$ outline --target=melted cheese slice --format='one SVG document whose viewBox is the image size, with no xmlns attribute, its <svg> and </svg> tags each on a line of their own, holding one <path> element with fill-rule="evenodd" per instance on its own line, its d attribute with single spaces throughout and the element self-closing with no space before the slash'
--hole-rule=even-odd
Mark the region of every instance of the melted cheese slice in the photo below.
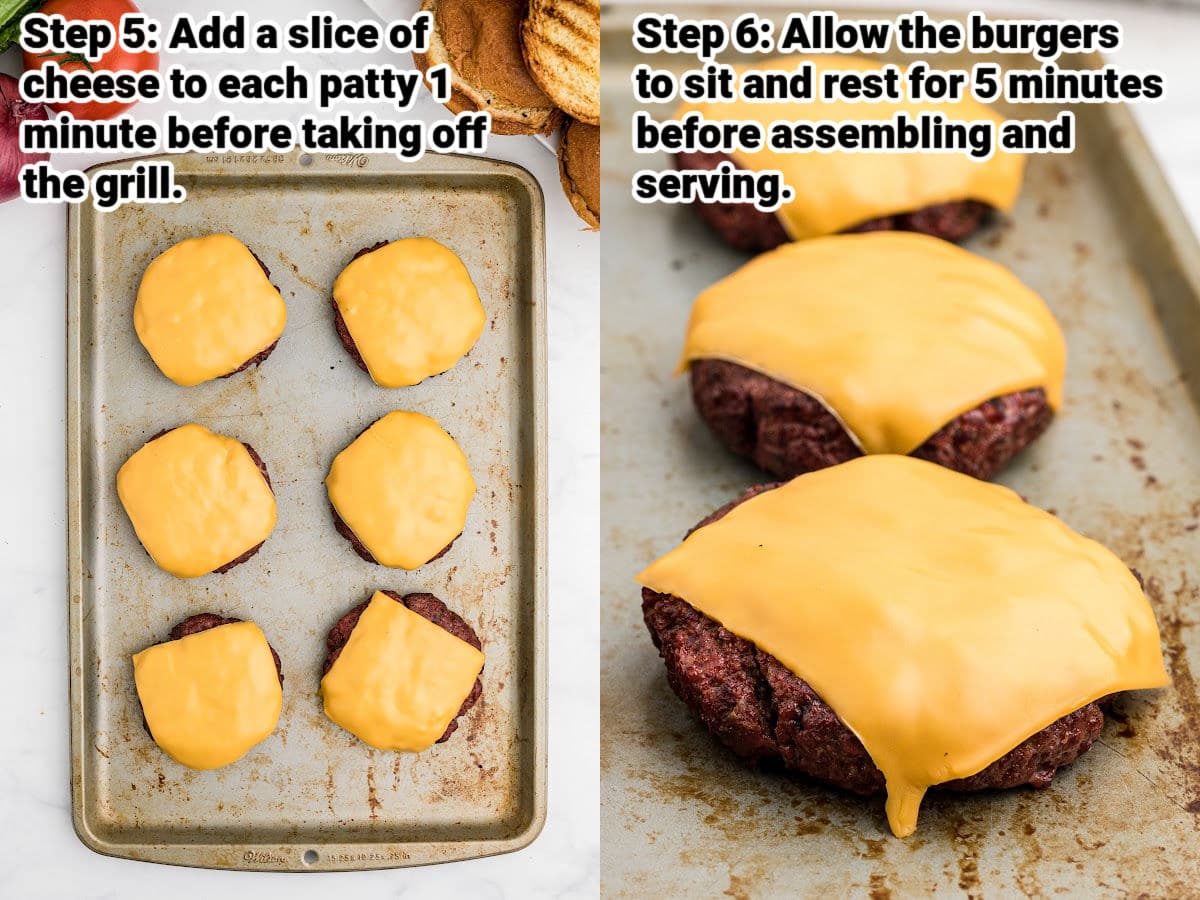
<svg viewBox="0 0 1200 900">
<path fill-rule="evenodd" d="M 978 162 L 961 153 L 781 152 L 763 149 L 754 152 L 736 151 L 731 155 L 737 166 L 754 171 L 781 170 L 786 183 L 796 191 L 796 197 L 778 210 L 779 218 L 793 241 L 839 232 L 876 218 L 915 211 L 929 205 L 973 199 L 1004 211 L 1012 209 L 1019 191 L 1024 165 L 1023 155 L 997 151 L 989 160 Z M 752 120 L 769 126 L 776 121 L 884 121 L 903 111 L 914 124 L 921 113 L 939 113 L 952 120 L 1004 122 L 1004 118 L 968 96 L 959 102 L 816 101 L 811 103 L 738 101 L 730 103 L 685 104 L 676 111 L 675 118 L 697 110 L 707 119 Z M 764 62 L 754 68 L 793 71 L 806 61 L 813 64 L 819 93 L 821 73 L 832 70 L 879 71 L 883 65 L 853 56 L 787 57 Z"/>
<path fill-rule="evenodd" d="M 373 380 L 380 386 L 392 388 L 417 384 L 427 377 L 449 370 L 470 350 L 483 331 L 486 316 L 469 273 L 459 257 L 440 243 L 428 238 L 411 238 L 392 242 L 351 262 L 336 280 L 332 294 L 346 326 Z"/>
<path fill-rule="evenodd" d="M 375 748 L 417 753 L 432 746 L 442 735 L 470 693 L 484 663 L 483 653 L 381 592 L 376 592 L 361 616 L 340 655 L 320 684 L 326 714 L 331 720 Z"/>
<path fill-rule="evenodd" d="M 735 362 L 817 397 L 840 418 L 860 446 L 868 453 L 909 453 L 958 415 L 990 399 L 1010 392 L 1042 387 L 1053 410 L 1060 408 L 1067 350 L 1061 330 L 1043 301 L 1002 266 L 935 238 L 911 233 L 880 232 L 824 238 L 785 246 L 758 257 L 699 295 L 692 309 L 679 371 L 696 359 L 713 358 Z"/>
<path fill-rule="evenodd" d="M 234 762 L 274 730 L 282 709 L 282 689 L 268 641 L 258 626 L 248 621 L 225 625 L 151 647 L 133 656 L 135 684 L 147 723 L 156 743 L 179 764 L 198 770 L 214 769 Z"/>
<path fill-rule="evenodd" d="M 459 446 L 433 419 L 417 413 L 396 410 L 377 421 L 335 458 L 325 482 L 331 503 L 345 523 L 379 564 L 413 570 L 435 557 L 462 532 L 476 486 L 466 458 Z"/>
<path fill-rule="evenodd" d="M 142 277 L 134 309 L 134 325 L 139 339 L 163 374 L 179 385 L 190 386 L 232 373 L 278 340 L 286 324 L 286 305 L 246 245 L 230 235 L 220 234 L 186 240 L 168 249 L 151 263 Z"/>
<path fill-rule="evenodd" d="M 913 832 L 922 796 L 929 786 L 975 774 L 1060 717 L 1113 692 L 1166 685 L 1156 620 L 1137 581 L 1118 557 L 1007 490 L 907 456 L 874 456 L 808 474 L 741 504 L 719 521 L 701 528 L 637 577 L 653 591 L 674 595 L 772 655 L 813 687 L 861 741 L 887 780 L 889 823 L 899 837 Z"/>
<path fill-rule="evenodd" d="M 120 468 L 117 478 L 118 495 L 144 548 L 161 568 L 183 579 L 209 574 L 266 540 L 276 524 L 276 501 L 270 487 L 243 444 L 197 424 L 187 424 L 145 444 Z"/>
</svg>

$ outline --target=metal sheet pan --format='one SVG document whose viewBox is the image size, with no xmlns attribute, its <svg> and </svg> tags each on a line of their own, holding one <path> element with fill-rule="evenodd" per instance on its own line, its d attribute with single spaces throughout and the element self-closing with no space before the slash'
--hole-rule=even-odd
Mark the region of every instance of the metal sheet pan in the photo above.
<svg viewBox="0 0 1200 900">
<path fill-rule="evenodd" d="M 723 247 L 686 208 L 638 206 L 629 196 L 629 175 L 653 163 L 628 149 L 629 71 L 635 60 L 628 38 L 633 9 L 606 12 L 604 42 L 603 197 L 611 240 L 605 244 L 603 342 L 602 826 L 604 889 L 607 896 L 834 896 L 1193 895 L 1200 880 L 1200 601 L 1196 560 L 1200 546 L 1200 251 L 1127 109 L 1108 106 L 1078 106 L 1081 151 L 1069 156 L 1034 158 L 1014 215 L 969 240 L 968 247 L 1005 263 L 1047 298 L 1066 330 L 1070 357 L 1065 410 L 1048 433 L 1000 479 L 1108 546 L 1146 576 L 1174 685 L 1121 701 L 1098 744 L 1043 792 L 1028 790 L 927 798 L 916 835 L 902 842 L 888 833 L 881 800 L 862 800 L 801 780 L 749 771 L 712 741 L 671 692 L 640 616 L 636 571 L 679 541 L 687 528 L 762 476 L 724 453 L 693 412 L 684 382 L 671 377 L 691 301 L 699 290 L 736 268 L 746 257 Z M 690 7 L 669 11 L 731 19 L 745 7 Z M 1102 65 L 1090 57 L 1061 59 L 1063 68 Z M 659 56 L 655 66 L 686 68 L 687 58 Z M 1005 56 L 1004 65 L 1029 67 L 1031 61 Z M 1052 107 L 1032 107 L 1025 115 L 1053 114 Z"/>
<path fill-rule="evenodd" d="M 176 156 L 177 179 L 190 191 L 185 204 L 129 206 L 104 215 L 82 205 L 69 216 L 68 378 L 69 554 L 73 811 L 76 830 L 86 845 L 102 853 L 159 862 L 238 869 L 335 870 L 395 867 L 477 857 L 520 849 L 538 835 L 545 813 L 546 683 L 545 509 L 546 491 L 544 233 L 542 192 L 532 176 L 514 165 L 464 157 L 430 156 L 413 165 L 380 156 L 293 156 Z M 450 741 L 417 755 L 376 752 L 325 719 L 317 693 L 326 631 L 344 612 L 378 588 L 436 593 L 471 623 L 485 644 L 484 696 Z M 142 550 L 115 494 L 115 473 L 123 461 L 156 431 L 194 420 L 254 445 L 269 466 L 279 505 L 279 525 L 256 558 L 228 573 L 183 582 L 157 569 Z M 255 620 L 282 655 L 285 707 L 277 731 L 235 765 L 211 772 L 193 772 L 171 761 L 143 731 L 129 655 L 164 638 L 174 622 L 206 609 Z M 334 530 L 322 481 L 334 455 L 368 424 L 393 408 L 414 409 L 437 418 L 465 449 L 479 486 L 463 536 L 446 556 L 411 573 L 365 564 Z M 335 335 L 329 298 L 333 279 L 358 248 L 411 234 L 432 236 L 460 253 L 476 282 L 490 319 L 481 340 L 453 370 L 410 389 L 380 390 L 353 364 Z M 258 370 L 191 388 L 179 388 L 159 374 L 132 331 L 132 308 L 140 274 L 153 257 L 183 238 L 217 230 L 237 234 L 264 260 L 288 305 L 289 323 L 272 357 Z"/>
</svg>

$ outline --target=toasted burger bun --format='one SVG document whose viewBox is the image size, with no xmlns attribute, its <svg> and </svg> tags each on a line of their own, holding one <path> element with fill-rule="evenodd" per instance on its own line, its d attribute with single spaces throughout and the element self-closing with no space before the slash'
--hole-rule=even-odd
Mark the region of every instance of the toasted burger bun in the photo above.
<svg viewBox="0 0 1200 900">
<path fill-rule="evenodd" d="M 534 79 L 546 94 L 569 116 L 590 125 L 600 124 L 600 15 L 599 0 L 530 0 L 528 13 L 521 27 L 521 40 L 525 61 Z"/>
<path fill-rule="evenodd" d="M 451 67 L 452 94 L 446 105 L 452 112 L 485 111 L 492 113 L 492 133 L 510 135 L 551 134 L 562 122 L 562 113 L 531 77 L 523 58 L 519 35 L 520 24 L 526 8 L 526 0 L 423 0 L 422 9 L 433 13 L 434 24 L 428 53 L 413 53 L 414 64 L 423 72 L 434 66 L 448 63 Z"/>
<path fill-rule="evenodd" d="M 563 130 L 558 153 L 561 183 L 565 194 L 578 215 L 593 231 L 600 229 L 600 130 L 598 126 L 585 124 L 569 118 Z"/>
</svg>

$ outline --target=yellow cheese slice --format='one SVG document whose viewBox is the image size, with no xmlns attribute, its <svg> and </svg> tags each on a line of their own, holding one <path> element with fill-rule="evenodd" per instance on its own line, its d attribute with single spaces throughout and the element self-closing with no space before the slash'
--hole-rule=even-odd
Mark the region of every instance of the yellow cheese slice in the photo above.
<svg viewBox="0 0 1200 900">
<path fill-rule="evenodd" d="M 266 540 L 276 523 L 276 501 L 270 487 L 242 442 L 189 423 L 147 443 L 127 460 L 117 474 L 118 495 L 144 548 L 161 568 L 183 579 L 209 574 Z"/>
<path fill-rule="evenodd" d="M 476 487 L 465 454 L 435 420 L 415 412 L 393 411 L 373 424 L 335 458 L 325 482 L 335 511 L 379 564 L 413 570 L 435 557 L 462 532 Z"/>
<path fill-rule="evenodd" d="M 778 170 L 797 195 L 778 210 L 778 216 L 793 241 L 839 232 L 876 218 L 915 211 L 929 205 L 974 199 L 1006 212 L 1013 207 L 1019 190 L 1024 166 L 1023 155 L 997 151 L 989 160 L 978 162 L 961 153 L 784 152 L 762 149 L 753 152 L 737 151 L 731 154 L 736 165 L 753 171 Z M 768 126 L 775 121 L 808 121 L 889 120 L 902 111 L 914 122 L 920 113 L 939 113 L 952 120 L 1004 122 L 1004 118 L 969 96 L 957 102 L 825 101 L 821 99 L 808 103 L 738 101 L 726 103 L 684 104 L 675 112 L 676 119 L 692 111 L 700 111 L 706 119 L 753 120 Z M 765 61 L 752 68 L 792 71 L 808 61 L 813 64 L 819 91 L 821 73 L 832 70 L 879 71 L 884 64 L 860 58 L 837 56 L 789 57 Z"/>
<path fill-rule="evenodd" d="M 478 293 L 463 262 L 455 253 L 431 238 L 418 237 L 394 241 L 351 262 L 336 280 L 332 294 L 345 324 L 373 380 L 382 387 L 392 388 L 413 385 L 453 367 L 470 349 L 482 333 L 486 318 Z"/>
<path fill-rule="evenodd" d="M 1004 267 L 939 239 L 911 233 L 878 232 L 828 237 L 784 246 L 758 257 L 702 293 L 693 305 L 679 371 L 696 359 L 713 358 L 735 362 L 817 397 L 840 418 L 860 446 L 868 453 L 909 453 L 961 413 L 1002 394 L 1042 387 L 1053 410 L 1060 408 L 1067 352 L 1062 332 L 1045 303 Z"/>
<path fill-rule="evenodd" d="M 1134 575 L 1116 556 L 1010 491 L 908 456 L 868 456 L 801 477 L 745 502 L 715 523 L 701 528 L 639 575 L 637 581 L 657 592 L 674 595 L 772 655 L 815 690 L 860 740 L 887 780 L 889 824 L 899 837 L 913 832 L 924 791 L 933 785 L 975 774 L 1060 717 L 1113 692 L 1166 685 L 1156 619 Z"/>
<path fill-rule="evenodd" d="M 282 707 L 282 689 L 268 641 L 259 627 L 251 622 L 237 622 L 150 647 L 133 656 L 135 684 L 145 718 L 155 742 L 178 763 L 197 770 L 214 769 L 236 761 L 275 729 Z"/>
<path fill-rule="evenodd" d="M 331 720 L 375 748 L 417 753 L 432 746 L 442 735 L 470 693 L 484 663 L 484 653 L 379 591 L 375 593 L 339 656 L 320 684 L 326 714 Z"/>
<path fill-rule="evenodd" d="M 246 245 L 226 233 L 185 240 L 164 252 L 151 263 L 142 277 L 134 309 L 134 326 L 139 339 L 161 371 L 176 384 L 190 386 L 232 373 L 278 340 L 286 324 L 286 305 Z"/>
</svg>

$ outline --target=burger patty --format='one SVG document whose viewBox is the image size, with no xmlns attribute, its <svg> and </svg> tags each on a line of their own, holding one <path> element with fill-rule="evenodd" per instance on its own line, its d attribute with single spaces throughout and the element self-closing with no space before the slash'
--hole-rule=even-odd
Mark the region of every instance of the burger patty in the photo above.
<svg viewBox="0 0 1200 900">
<path fill-rule="evenodd" d="M 715 359 L 702 359 L 691 362 L 690 378 L 693 400 L 701 419 L 732 452 L 748 459 L 776 477 L 787 478 L 854 459 L 864 454 L 837 418 L 813 396 L 739 364 Z M 991 478 L 1025 447 L 1045 431 L 1053 415 L 1043 390 L 1039 388 L 1002 395 L 987 401 L 953 419 L 909 455 L 982 479 Z"/>
<path fill-rule="evenodd" d="M 234 370 L 219 377 L 221 378 L 229 378 L 253 366 L 259 365 L 268 358 L 275 349 L 278 343 L 278 339 L 261 351 L 253 356 L 240 366 Z M 272 277 L 270 271 L 264 262 L 251 250 L 251 254 L 269 280 Z M 278 287 L 272 284 L 276 291 L 280 291 Z"/>
<path fill-rule="evenodd" d="M 991 207 L 975 200 L 963 200 L 931 205 L 914 211 L 872 219 L 845 230 L 850 233 L 885 230 L 913 231 L 955 242 L 963 240 L 975 231 L 989 215 Z M 754 252 L 764 252 L 789 242 L 789 237 L 776 213 L 760 211 L 750 204 L 721 202 L 705 203 L 692 203 L 696 211 L 719 236 L 736 249 Z M 681 169 L 714 170 L 723 162 L 734 162 L 726 153 L 685 152 L 676 155 L 676 168 Z"/>
<path fill-rule="evenodd" d="M 393 591 L 382 591 L 389 597 L 478 650 L 482 650 L 481 642 L 472 628 L 458 615 L 452 611 L 439 599 L 431 594 L 419 593 L 403 596 Z M 370 601 L 365 601 L 348 612 L 333 626 L 327 637 L 327 655 L 323 665 L 322 675 L 327 674 L 340 655 L 352 632 Z M 464 701 L 456 715 L 436 743 L 445 742 L 458 728 L 458 718 L 466 714 L 482 696 L 482 681 L 477 678 L 468 696 Z"/>
<path fill-rule="evenodd" d="M 711 733 L 738 756 L 751 764 L 782 767 L 859 794 L 871 794 L 884 790 L 884 778 L 861 743 L 811 687 L 772 656 L 725 629 L 680 598 L 643 588 L 643 617 L 664 662 L 671 687 Z M 1057 769 L 1068 764 L 1087 751 L 1103 731 L 1104 717 L 1099 703 L 1089 703 L 1050 724 L 975 775 L 938 785 L 943 789 L 966 791 L 1014 787 L 1025 783 L 1040 788 L 1048 786 Z M 778 484 L 757 486 L 703 520 L 696 528 L 715 522 L 741 503 Z"/>
<path fill-rule="evenodd" d="M 261 550 L 266 541 L 259 543 L 229 562 L 213 570 L 216 574 L 224 574 L 236 566 L 247 561 Z M 259 454 L 249 443 L 241 442 L 262 475 L 273 494 L 273 487 L 269 473 L 265 463 Z M 172 429 L 164 429 L 150 438 L 146 443 L 149 443 L 160 438 L 169 433 Z"/>
<path fill-rule="evenodd" d="M 349 542 L 354 550 L 364 561 L 377 565 L 381 565 L 365 545 L 342 518 L 331 502 L 330 506 L 336 531 Z M 439 559 L 447 553 L 461 534 L 461 533 L 453 539 L 435 555 L 425 562 L 427 563 Z M 363 428 L 356 436 L 355 440 L 362 436 L 374 423 Z M 339 314 L 339 331 L 343 331 L 344 327 Z M 370 248 L 359 253 L 361 255 L 375 248 Z M 345 340 L 349 340 L 348 331 Z"/>
<path fill-rule="evenodd" d="M 169 633 L 168 640 L 174 641 L 215 628 L 219 626 L 238 623 L 245 620 L 237 618 L 225 618 L 213 613 L 194 614 L 174 626 Z M 282 688 L 284 678 L 282 674 L 280 657 L 272 646 L 268 643 L 277 672 L 279 682 Z M 143 714 L 142 720 L 144 729 L 153 739 L 153 735 Z"/>
</svg>

